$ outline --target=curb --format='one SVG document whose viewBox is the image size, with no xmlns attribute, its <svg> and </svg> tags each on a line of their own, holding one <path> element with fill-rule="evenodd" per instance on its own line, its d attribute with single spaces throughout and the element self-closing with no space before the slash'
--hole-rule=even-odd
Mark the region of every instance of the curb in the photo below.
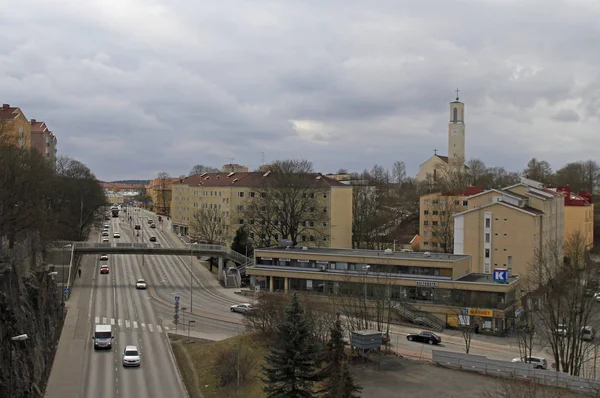
<svg viewBox="0 0 600 398">
<path fill-rule="evenodd" d="M 185 385 L 179 366 L 173 351 L 171 340 L 168 332 L 164 331 L 167 341 L 169 353 L 172 361 L 176 368 L 179 379 L 179 383 L 185 393 L 186 396 L 189 397 L 189 393 L 186 386 Z"/>
</svg>

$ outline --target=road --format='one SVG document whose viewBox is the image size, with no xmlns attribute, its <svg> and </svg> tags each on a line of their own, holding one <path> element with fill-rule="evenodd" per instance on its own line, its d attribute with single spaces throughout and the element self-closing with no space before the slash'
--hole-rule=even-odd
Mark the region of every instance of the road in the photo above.
<svg viewBox="0 0 600 398">
<path fill-rule="evenodd" d="M 129 397 L 133 396 L 156 397 L 184 397 L 185 393 L 175 364 L 170 353 L 165 332 L 173 330 L 173 300 L 175 295 L 181 296 L 180 309 L 188 308 L 187 313 L 180 311 L 180 321 L 195 321 L 192 329 L 224 338 L 243 332 L 241 314 L 229 314 L 229 305 L 240 301 L 214 291 L 200 278 L 192 274 L 194 291 L 190 295 L 190 260 L 176 256 L 149 256 L 113 255 L 109 257 L 110 274 L 100 274 L 99 255 L 83 257 L 83 272 L 93 272 L 90 297 L 87 317 L 90 340 L 85 346 L 81 397 Z M 123 222 L 121 218 L 110 218 L 110 243 L 142 241 L 142 236 L 147 243 L 150 236 L 155 236 L 161 245 L 182 245 L 173 233 L 160 227 L 152 230 L 144 217 L 153 217 L 151 213 L 141 212 L 139 224 L 143 227 L 139 237 L 135 235 L 134 223 Z M 95 351 L 91 337 L 96 324 L 112 324 L 115 337 L 112 349 L 105 351 Z M 141 364 L 140 368 L 123 368 L 121 355 L 126 345 L 136 345 L 140 352 Z M 148 290 L 137 290 L 134 285 L 139 278 L 145 279 L 148 284 Z M 121 239 L 112 238 L 115 232 L 120 232 Z M 198 265 L 198 261 L 194 259 L 194 270 Z M 193 307 L 194 315 L 188 312 Z"/>
</svg>

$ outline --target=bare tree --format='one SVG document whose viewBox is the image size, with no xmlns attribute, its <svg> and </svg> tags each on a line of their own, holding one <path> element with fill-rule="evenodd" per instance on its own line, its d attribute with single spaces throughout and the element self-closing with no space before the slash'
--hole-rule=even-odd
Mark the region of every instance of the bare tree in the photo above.
<svg viewBox="0 0 600 398">
<path fill-rule="evenodd" d="M 244 212 L 244 218 L 250 220 L 250 229 L 253 233 L 255 228 L 268 228 L 281 239 L 290 239 L 294 245 L 306 238 L 309 241 L 319 242 L 325 235 L 322 223 L 328 219 L 327 214 L 330 210 L 326 206 L 324 195 L 329 190 L 322 182 L 322 177 L 313 171 L 311 162 L 304 160 L 283 160 L 272 163 L 266 167 L 269 172 L 262 185 L 256 190 L 254 199 L 249 200 Z M 255 240 L 266 239 L 265 235 L 257 237 L 255 232 Z M 267 246 L 272 245 L 270 241 Z"/>
<path fill-rule="evenodd" d="M 469 185 L 474 186 L 481 186 L 482 184 L 488 176 L 488 169 L 483 161 L 479 159 L 471 158 L 467 163 L 469 181 Z"/>
<path fill-rule="evenodd" d="M 226 220 L 221 211 L 217 209 L 202 208 L 193 213 L 189 223 L 190 231 L 190 235 L 208 244 L 224 244 L 228 239 L 229 228 Z"/>
<path fill-rule="evenodd" d="M 569 163 L 556 171 L 554 181 L 556 185 L 569 185 L 574 192 L 585 190 L 588 192 L 593 193 L 595 188 L 600 180 L 600 167 L 594 160 L 590 160 L 586 161 Z"/>
<path fill-rule="evenodd" d="M 157 194 L 157 198 L 160 198 L 159 203 L 155 203 L 155 208 L 158 214 L 170 215 L 169 191 L 171 184 L 171 178 L 168 173 L 164 172 L 160 172 L 157 177 L 158 181 L 157 188 L 155 188 L 159 191 Z"/>
<path fill-rule="evenodd" d="M 193 166 L 188 175 L 189 176 L 206 173 L 218 173 L 220 170 L 217 168 L 209 166 L 197 164 L 197 165 Z"/>
<path fill-rule="evenodd" d="M 552 168 L 548 162 L 544 160 L 539 160 L 533 157 L 527 164 L 527 168 L 523 171 L 523 175 L 527 178 L 547 184 L 551 184 L 553 177 Z"/>
<path fill-rule="evenodd" d="M 431 232 L 431 242 L 436 244 L 440 251 L 447 253 L 452 253 L 454 249 L 454 222 L 453 215 L 461 209 L 461 198 L 457 193 L 449 192 L 444 192 L 439 197 L 432 199 L 432 203 L 428 210 L 424 210 L 424 216 L 429 228 Z"/>
<path fill-rule="evenodd" d="M 394 183 L 399 184 L 403 183 L 406 180 L 407 176 L 405 163 L 401 161 L 395 161 L 393 165 L 392 172 L 392 179 Z"/>
</svg>

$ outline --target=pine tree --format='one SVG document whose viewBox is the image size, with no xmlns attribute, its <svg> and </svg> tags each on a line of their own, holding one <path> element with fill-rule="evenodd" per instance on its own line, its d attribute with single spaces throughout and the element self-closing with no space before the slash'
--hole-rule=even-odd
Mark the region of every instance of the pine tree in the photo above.
<svg viewBox="0 0 600 398">
<path fill-rule="evenodd" d="M 231 245 L 231 249 L 239 253 L 244 255 L 251 256 L 253 250 L 251 242 L 249 238 L 248 232 L 246 227 L 242 226 L 237 230 Z"/>
<path fill-rule="evenodd" d="M 348 364 L 344 350 L 345 344 L 343 340 L 343 331 L 341 322 L 338 318 L 330 332 L 330 339 L 327 345 L 327 353 L 325 357 L 326 365 L 319 375 L 319 379 L 324 381 L 321 389 L 318 391 L 321 397 L 326 398 L 360 398 L 360 391 L 363 389 L 355 383 Z"/>
<path fill-rule="evenodd" d="M 317 379 L 316 370 L 318 347 L 312 337 L 309 323 L 297 296 L 294 294 L 289 304 L 287 305 L 283 322 L 279 325 L 277 339 L 271 347 L 266 357 L 267 366 L 263 366 L 264 381 L 266 385 L 264 389 L 268 398 L 315 398 L 314 383 Z"/>
</svg>

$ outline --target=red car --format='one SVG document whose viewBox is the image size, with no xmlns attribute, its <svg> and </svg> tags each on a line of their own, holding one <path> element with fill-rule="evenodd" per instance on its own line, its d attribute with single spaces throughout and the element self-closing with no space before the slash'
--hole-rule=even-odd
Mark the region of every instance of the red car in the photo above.
<svg viewBox="0 0 600 398">
<path fill-rule="evenodd" d="M 109 274 L 109 269 L 108 265 L 102 265 L 100 269 L 100 274 Z"/>
</svg>

